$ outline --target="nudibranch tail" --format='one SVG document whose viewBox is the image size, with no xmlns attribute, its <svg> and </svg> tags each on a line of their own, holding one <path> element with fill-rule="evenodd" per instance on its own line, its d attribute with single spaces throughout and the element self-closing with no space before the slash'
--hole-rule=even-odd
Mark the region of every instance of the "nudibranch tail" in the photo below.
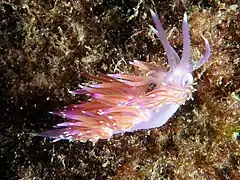
<svg viewBox="0 0 240 180">
<path fill-rule="evenodd" d="M 151 13 L 156 29 L 150 25 L 150 27 L 160 40 L 165 50 L 170 67 L 169 71 L 164 71 L 159 67 L 146 62 L 135 60 L 129 63 L 135 67 L 135 74 L 109 74 L 107 75 L 101 74 L 94 76 L 83 73 L 80 75 L 93 80 L 99 83 L 86 86 L 80 86 L 80 88 L 70 92 L 70 93 L 90 96 L 88 100 L 84 102 L 67 106 L 61 111 L 52 113 L 67 119 L 67 122 L 59 123 L 53 129 L 39 134 L 41 136 L 49 137 L 58 140 L 62 139 L 77 140 L 84 142 L 88 140 L 95 142 L 99 139 L 109 139 L 114 134 L 141 129 L 148 129 L 162 126 L 171 118 L 178 108 L 188 100 L 192 98 L 193 86 L 193 75 L 192 77 L 193 66 L 190 62 L 190 38 L 186 13 L 184 14 L 182 27 L 183 31 L 183 51 L 181 60 L 178 55 L 168 41 L 165 33 L 159 19 L 152 10 Z M 204 56 L 198 64 L 202 65 L 207 61 L 210 55 L 210 46 L 206 38 L 203 37 L 206 45 L 206 52 Z"/>
</svg>

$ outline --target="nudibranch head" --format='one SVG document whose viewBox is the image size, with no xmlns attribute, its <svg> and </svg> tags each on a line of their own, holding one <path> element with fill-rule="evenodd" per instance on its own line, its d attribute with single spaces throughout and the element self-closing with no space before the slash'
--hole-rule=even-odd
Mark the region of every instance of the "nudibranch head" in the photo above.
<svg viewBox="0 0 240 180">
<path fill-rule="evenodd" d="M 195 64 L 191 64 L 190 59 L 191 48 L 189 31 L 187 18 L 187 14 L 185 12 L 182 23 L 183 45 L 183 48 L 182 57 L 181 59 L 173 48 L 169 43 L 167 39 L 166 33 L 165 33 L 158 17 L 152 10 L 150 10 L 156 29 L 152 26 L 150 26 L 153 31 L 157 36 L 161 42 L 163 46 L 167 56 L 168 62 L 170 69 L 165 75 L 163 82 L 165 84 L 181 88 L 185 88 L 193 83 L 193 79 L 192 72 L 196 67 L 196 65 Z M 203 58 L 199 61 L 198 66 L 200 66 L 204 64 L 209 58 L 210 54 L 210 46 L 208 41 L 206 38 L 202 36 L 205 42 L 206 48 L 206 52 Z"/>
<path fill-rule="evenodd" d="M 129 131 L 159 127 L 166 123 L 173 115 L 181 105 L 185 103 L 192 95 L 192 90 L 193 78 L 192 74 L 193 70 L 202 65 L 207 61 L 210 55 L 210 46 L 206 38 L 202 36 L 205 42 L 206 48 L 206 52 L 204 56 L 197 65 L 190 63 L 190 38 L 186 13 L 185 12 L 182 25 L 183 33 L 183 49 L 182 58 L 180 58 L 168 41 L 165 33 L 157 15 L 152 10 L 151 13 L 156 29 L 150 25 L 150 27 L 160 40 L 166 52 L 168 63 L 170 67 L 168 72 L 164 72 L 158 67 L 148 63 L 135 60 L 130 63 L 141 71 L 143 75 L 135 74 L 111 74 L 107 75 L 101 74 L 98 76 L 93 76 L 86 74 L 81 75 L 100 82 L 101 83 L 88 86 L 83 86 L 79 89 L 71 92 L 75 94 L 85 94 L 91 97 L 88 101 L 68 106 L 62 111 L 52 113 L 68 119 L 68 121 L 56 125 L 54 130 L 50 130 L 39 134 L 39 135 L 57 139 L 78 140 L 84 142 L 88 140 L 95 142 L 99 139 L 109 139 L 114 134 Z"/>
</svg>

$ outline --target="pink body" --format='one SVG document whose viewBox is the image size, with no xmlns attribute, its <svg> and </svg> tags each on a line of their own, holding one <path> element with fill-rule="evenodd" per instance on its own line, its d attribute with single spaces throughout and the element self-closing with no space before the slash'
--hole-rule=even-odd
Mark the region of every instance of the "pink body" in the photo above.
<svg viewBox="0 0 240 180">
<path fill-rule="evenodd" d="M 136 71 L 135 75 L 129 74 L 114 74 L 94 76 L 83 74 L 83 76 L 102 82 L 88 87 L 84 86 L 80 89 L 73 91 L 74 94 L 86 94 L 90 97 L 89 101 L 78 104 L 68 106 L 62 111 L 53 113 L 68 119 L 68 121 L 56 125 L 54 130 L 50 130 L 39 134 L 57 140 L 61 139 L 78 140 L 83 141 L 90 140 L 95 142 L 99 139 L 109 139 L 113 134 L 133 131 L 141 129 L 148 129 L 162 126 L 169 120 L 181 105 L 185 103 L 188 99 L 192 97 L 193 87 L 193 78 L 192 73 L 197 66 L 190 63 L 190 39 L 186 14 L 184 14 L 183 23 L 183 51 L 182 58 L 179 57 L 167 40 L 166 35 L 156 14 L 152 10 L 151 13 L 156 29 L 150 26 L 161 42 L 166 52 L 169 66 L 169 71 L 165 72 L 158 67 L 147 63 L 134 60 L 131 64 L 144 74 L 140 76 Z M 210 47 L 207 39 L 202 36 L 206 45 L 206 52 L 203 58 L 198 62 L 198 68 L 207 61 L 210 55 Z"/>
</svg>

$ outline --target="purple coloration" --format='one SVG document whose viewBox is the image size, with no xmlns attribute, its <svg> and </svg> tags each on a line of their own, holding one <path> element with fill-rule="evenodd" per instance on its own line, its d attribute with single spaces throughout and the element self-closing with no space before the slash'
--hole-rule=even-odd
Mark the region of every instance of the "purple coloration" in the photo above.
<svg viewBox="0 0 240 180">
<path fill-rule="evenodd" d="M 203 38 L 205 42 L 206 50 L 204 57 L 200 60 L 200 65 L 198 66 L 201 66 L 207 62 L 211 54 L 211 50 L 210 45 L 207 39 L 203 36 L 201 37 Z"/>
<path fill-rule="evenodd" d="M 94 142 L 99 139 L 109 139 L 114 134 L 142 129 L 148 129 L 162 126 L 170 119 L 180 106 L 185 103 L 188 99 L 192 98 L 193 86 L 193 78 L 192 73 L 196 66 L 190 63 L 190 38 L 186 13 L 184 14 L 182 26 L 183 38 L 183 49 L 182 58 L 180 58 L 168 41 L 165 33 L 157 15 L 151 9 L 151 13 L 156 29 L 152 26 L 150 26 L 161 42 L 165 50 L 170 68 L 167 72 L 161 71 L 159 67 L 148 63 L 135 60 L 130 63 L 140 70 L 144 75 L 119 74 L 114 74 L 95 76 L 81 74 L 84 76 L 101 82 L 101 83 L 88 86 L 83 86 L 79 89 L 71 92 L 74 94 L 86 94 L 90 96 L 90 100 L 79 104 L 67 106 L 64 111 L 52 113 L 68 119 L 68 121 L 54 126 L 60 129 L 50 130 L 39 135 L 55 138 L 57 140 L 62 139 L 79 140 L 84 142 L 89 139 Z M 202 36 L 205 42 L 206 48 L 206 52 L 204 56 L 198 63 L 198 67 L 202 66 L 209 59 L 211 50 L 207 39 Z"/>
<path fill-rule="evenodd" d="M 171 66 L 169 67 L 174 67 L 179 63 L 180 59 L 176 52 L 175 51 L 169 43 L 167 39 L 167 37 L 165 31 L 164 31 L 159 19 L 157 15 L 151 10 L 150 10 L 152 17 L 157 29 L 156 29 L 150 25 L 150 27 L 156 35 L 157 35 L 161 42 L 166 52 L 167 57 L 168 61 L 168 64 Z"/>
<path fill-rule="evenodd" d="M 153 128 L 160 127 L 166 123 L 172 116 L 177 110 L 178 109 L 180 105 L 179 104 L 175 104 L 171 103 L 173 104 L 166 104 L 164 105 L 160 108 L 155 111 L 151 111 L 149 116 L 150 118 L 150 119 L 146 121 L 142 121 L 131 128 L 127 130 L 129 131 L 129 132 L 141 129 L 148 129 Z"/>
</svg>

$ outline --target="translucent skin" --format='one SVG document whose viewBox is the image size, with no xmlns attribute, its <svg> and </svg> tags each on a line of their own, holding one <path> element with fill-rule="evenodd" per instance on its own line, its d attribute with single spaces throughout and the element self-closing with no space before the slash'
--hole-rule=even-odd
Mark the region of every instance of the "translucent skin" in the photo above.
<svg viewBox="0 0 240 180">
<path fill-rule="evenodd" d="M 37 135 L 53 138 L 56 140 L 64 139 L 73 140 L 78 140 L 84 142 L 88 140 L 95 142 L 99 139 L 109 139 L 114 134 L 133 131 L 141 129 L 148 129 L 162 126 L 170 119 L 180 106 L 185 103 L 188 99 L 192 97 L 192 90 L 193 78 L 192 73 L 194 69 L 204 64 L 208 59 L 210 55 L 210 46 L 206 38 L 202 37 L 204 39 L 206 47 L 206 52 L 203 58 L 196 64 L 191 64 L 189 60 L 190 58 L 190 39 L 186 12 L 184 15 L 182 28 L 183 30 L 183 49 L 182 58 L 179 57 L 168 41 L 166 35 L 156 14 L 152 10 L 151 13 L 156 29 L 150 26 L 161 42 L 165 50 L 169 66 L 169 71 L 165 72 L 158 67 L 148 63 L 135 60 L 129 63 L 135 67 L 135 74 L 114 74 L 94 76 L 86 74 L 82 74 L 83 76 L 100 82 L 101 83 L 88 86 L 81 86 L 81 88 L 71 92 L 74 94 L 85 94 L 90 97 L 89 101 L 78 104 L 70 105 L 60 112 L 52 112 L 69 120 L 63 123 L 57 124 L 54 129 L 39 134 Z M 143 74 L 139 76 L 139 70 Z"/>
<path fill-rule="evenodd" d="M 170 66 L 170 70 L 166 73 L 164 73 L 164 77 L 158 77 L 156 78 L 161 79 L 159 83 L 156 84 L 156 88 L 160 88 L 163 86 L 170 86 L 179 89 L 186 89 L 193 84 L 193 78 L 192 73 L 194 66 L 189 62 L 190 56 L 190 38 L 188 28 L 187 17 L 185 12 L 183 22 L 183 54 L 181 60 L 167 40 L 165 33 L 159 20 L 155 13 L 151 10 L 152 17 L 157 29 L 158 30 L 154 29 L 151 25 L 152 30 L 158 37 L 161 41 L 163 45 L 166 52 L 167 52 L 168 62 Z M 140 129 L 147 129 L 152 128 L 159 127 L 165 124 L 173 115 L 177 110 L 181 104 L 175 103 L 167 103 L 161 107 L 156 109 L 149 112 L 150 117 L 147 121 L 143 121 L 137 124 L 127 131 L 132 131 Z M 207 49 L 204 57 L 200 61 L 200 66 L 204 64 L 208 59 L 210 55 L 210 47 L 207 39 L 203 37 L 204 41 L 205 39 L 206 49 Z M 190 96 L 191 92 L 190 93 L 186 91 L 186 96 Z"/>
<path fill-rule="evenodd" d="M 179 104 L 171 103 L 169 104 L 165 104 L 160 108 L 154 111 L 155 110 L 150 111 L 149 114 L 149 119 L 145 121 L 142 121 L 128 129 L 126 130 L 129 132 L 130 132 L 142 129 L 149 129 L 153 128 L 160 127 L 166 123 L 178 109 L 180 106 Z M 116 134 L 117 134 L 117 132 L 113 133 Z"/>
</svg>

